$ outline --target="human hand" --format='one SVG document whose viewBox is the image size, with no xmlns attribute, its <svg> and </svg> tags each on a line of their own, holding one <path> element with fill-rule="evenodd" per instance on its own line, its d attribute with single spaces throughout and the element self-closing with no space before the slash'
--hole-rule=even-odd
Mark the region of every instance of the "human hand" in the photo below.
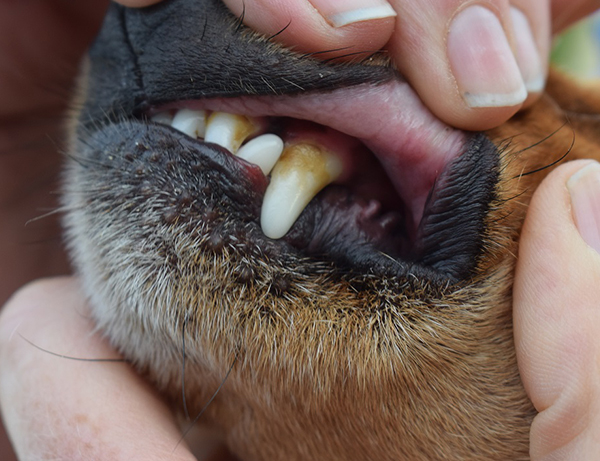
<svg viewBox="0 0 600 461">
<path fill-rule="evenodd" d="M 450 125 L 469 130 L 484 130 L 500 125 L 521 108 L 534 102 L 541 95 L 546 77 L 552 27 L 555 32 L 600 6 L 596 0 L 501 0 L 480 2 L 471 9 L 473 2 L 465 0 L 356 0 L 343 2 L 331 0 L 223 0 L 236 15 L 243 16 L 244 23 L 268 36 L 281 32 L 274 39 L 304 52 L 339 50 L 318 55 L 323 58 L 366 51 L 360 58 L 383 48 L 432 112 Z M 377 19 L 361 20 L 372 15 Z"/>
<path fill-rule="evenodd" d="M 516 350 L 522 379 L 529 396 L 539 413 L 535 418 L 530 433 L 530 449 L 532 460 L 596 460 L 600 449 L 600 371 L 598 367 L 600 354 L 600 164 L 588 161 L 577 161 L 560 166 L 544 180 L 534 194 L 522 232 L 514 289 L 514 325 Z"/>
<path fill-rule="evenodd" d="M 20 290 L 4 308 L 0 317 L 0 401 L 6 426 L 19 459 L 103 459 L 116 461 L 137 459 L 152 460 L 195 460 L 185 441 L 181 441 L 181 431 L 171 411 L 154 390 L 124 362 L 95 329 L 77 280 L 71 277 L 38 281 Z M 219 461 L 230 459 L 219 444 L 209 438 L 198 441 L 204 455 L 201 459 Z M 76 360 L 52 354 L 91 359 L 116 359 L 116 362 Z"/>
</svg>

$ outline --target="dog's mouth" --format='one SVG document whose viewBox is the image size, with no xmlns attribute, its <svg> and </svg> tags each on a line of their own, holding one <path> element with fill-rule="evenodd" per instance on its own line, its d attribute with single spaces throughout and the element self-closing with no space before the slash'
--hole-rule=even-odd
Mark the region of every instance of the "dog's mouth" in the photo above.
<svg viewBox="0 0 600 461">
<path fill-rule="evenodd" d="M 490 189 L 479 182 L 489 180 L 488 171 L 481 170 L 482 139 L 445 125 L 433 116 L 405 82 L 395 80 L 376 86 L 366 84 L 325 93 L 316 93 L 299 96 L 220 98 L 180 101 L 162 104 L 146 113 L 156 123 L 170 126 L 202 144 L 209 144 L 223 154 L 238 159 L 250 178 L 253 187 L 262 197 L 259 220 L 263 234 L 270 239 L 285 241 L 308 256 L 334 256 L 338 262 L 372 264 L 375 255 L 405 263 L 444 267 L 445 275 L 453 278 L 467 272 L 469 268 L 449 264 L 448 254 L 475 256 L 473 242 L 481 239 L 473 233 L 472 220 L 483 219 L 482 209 L 490 199 Z M 256 166 L 268 179 L 267 185 L 256 171 Z"/>
<path fill-rule="evenodd" d="M 263 173 L 271 178 L 262 204 L 261 223 L 265 235 L 276 240 L 286 235 L 300 214 L 317 193 L 330 184 L 344 186 L 349 194 L 365 202 L 367 215 L 402 214 L 406 237 L 415 238 L 428 196 L 439 174 L 464 150 L 466 138 L 464 133 L 443 125 L 427 111 L 407 84 L 397 81 L 377 86 L 367 85 L 305 96 L 220 99 L 179 102 L 161 107 L 163 111 L 156 113 L 153 120 L 168 124 L 194 138 L 219 145 L 238 157 L 260 166 Z"/>
<path fill-rule="evenodd" d="M 429 112 L 406 82 L 382 66 L 362 65 L 335 67 L 303 61 L 296 65 L 314 67 L 291 87 L 283 77 L 278 88 L 264 79 L 248 80 L 251 90 L 220 89 L 210 78 L 211 63 L 199 62 L 205 84 L 197 84 L 189 69 L 173 74 L 158 72 L 156 66 L 172 69 L 166 60 L 175 59 L 165 46 L 187 46 L 188 41 L 166 42 L 157 54 L 151 44 L 154 37 L 137 37 L 120 24 L 128 35 L 128 44 L 137 54 L 130 90 L 110 108 L 88 100 L 90 120 L 100 110 L 107 113 L 119 106 L 119 113 L 108 122 L 115 128 L 123 116 L 144 127 L 143 142 L 174 156 L 191 151 L 203 167 L 196 170 L 198 177 L 219 177 L 210 187 L 194 188 L 188 201 L 205 208 L 220 208 L 238 223 L 233 226 L 214 225 L 211 233 L 245 233 L 245 239 L 276 253 L 294 251 L 305 257 L 329 261 L 346 270 L 381 274 L 414 275 L 445 283 L 468 277 L 482 250 L 486 217 L 498 179 L 496 147 L 483 135 L 466 133 L 446 126 Z M 91 83 L 104 89 L 108 80 L 98 68 Z M 153 11 L 138 13 L 146 30 Z M 148 47 L 149 53 L 136 51 L 136 41 Z M 256 90 L 251 84 L 267 83 L 268 90 Z M 160 28 L 161 9 L 154 10 Z M 134 140 L 128 140 L 122 150 L 128 150 Z M 228 69 L 219 78 L 232 78 Z M 98 53 L 102 59 L 110 46 Z M 294 59 L 285 55 L 285 63 Z"/>
</svg>

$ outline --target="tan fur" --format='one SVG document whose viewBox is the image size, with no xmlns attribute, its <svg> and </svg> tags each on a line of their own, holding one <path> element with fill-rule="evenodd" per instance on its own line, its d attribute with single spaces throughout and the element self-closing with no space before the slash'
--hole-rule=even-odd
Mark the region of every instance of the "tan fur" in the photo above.
<svg viewBox="0 0 600 461">
<path fill-rule="evenodd" d="M 174 261 L 141 248 L 149 260 L 133 268 L 124 258 L 118 280 L 108 276 L 101 262 L 85 260 L 86 244 L 74 238 L 72 246 L 94 305 L 99 324 L 117 345 L 181 410 L 181 378 L 182 330 L 185 336 L 187 363 L 185 378 L 189 414 L 196 415 L 231 371 L 225 383 L 200 420 L 220 431 L 231 450 L 243 460 L 528 460 L 528 432 L 535 413 L 520 383 L 512 337 L 511 292 L 519 231 L 532 193 L 549 169 L 528 175 L 562 157 L 573 145 L 567 159 L 600 158 L 600 90 L 593 99 L 561 76 L 551 75 L 548 93 L 534 106 L 489 134 L 502 151 L 498 198 L 488 214 L 484 253 L 471 280 L 462 286 L 439 289 L 417 281 L 404 283 L 375 279 L 334 279 L 326 266 L 309 278 L 292 267 L 280 267 L 255 255 L 251 262 L 228 246 L 218 251 L 200 251 L 206 244 L 188 233 L 185 226 L 161 226 L 156 237 L 170 242 L 178 258 Z M 133 229 L 116 242 L 107 242 L 116 253 L 141 244 Z M 255 278 L 239 284 L 239 271 L 251 263 Z M 84 206 L 74 194 L 67 199 L 72 209 Z M 79 215 L 68 218 L 70 228 L 81 226 Z M 273 283 L 286 283 L 285 291 L 277 293 Z M 72 172 L 73 190 L 82 186 Z"/>
</svg>

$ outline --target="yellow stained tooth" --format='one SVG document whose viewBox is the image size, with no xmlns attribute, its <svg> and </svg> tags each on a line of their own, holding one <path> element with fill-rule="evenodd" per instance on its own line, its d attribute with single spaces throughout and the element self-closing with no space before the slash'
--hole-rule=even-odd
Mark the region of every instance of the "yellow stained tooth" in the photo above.
<svg viewBox="0 0 600 461">
<path fill-rule="evenodd" d="M 264 234 L 269 238 L 278 239 L 286 234 L 311 200 L 326 186 L 337 179 L 341 175 L 343 167 L 340 160 L 321 146 L 306 143 L 287 146 L 271 173 L 271 180 L 264 197 L 261 213 L 261 226 Z"/>
<path fill-rule="evenodd" d="M 246 138 L 258 130 L 258 126 L 248 117 L 241 115 L 233 114 L 222 112 L 213 112 L 208 119 L 205 137 L 205 142 L 210 142 L 218 144 L 235 154 Z"/>
</svg>

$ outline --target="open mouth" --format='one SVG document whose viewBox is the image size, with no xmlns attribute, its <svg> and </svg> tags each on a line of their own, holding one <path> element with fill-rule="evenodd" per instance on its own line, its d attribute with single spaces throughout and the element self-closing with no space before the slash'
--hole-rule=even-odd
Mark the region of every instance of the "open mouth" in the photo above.
<svg viewBox="0 0 600 461">
<path fill-rule="evenodd" d="M 216 226 L 212 233 L 230 234 L 280 253 L 294 250 L 302 256 L 328 261 L 347 271 L 422 277 L 444 283 L 468 277 L 482 250 L 486 217 L 498 179 L 498 152 L 484 135 L 467 133 L 447 127 L 426 109 L 408 84 L 386 66 L 360 64 L 335 66 L 304 59 L 284 50 L 274 52 L 265 45 L 231 29 L 231 21 L 218 2 L 202 8 L 191 2 L 175 2 L 142 11 L 114 9 L 92 54 L 91 86 L 96 93 L 110 96 L 87 101 L 82 116 L 83 136 L 112 127 L 110 135 L 102 138 L 99 154 L 120 144 L 121 152 L 132 151 L 142 141 L 178 161 L 190 154 L 203 165 L 188 182 L 210 182 L 210 187 L 191 187 L 194 206 L 216 209 L 235 225 Z M 201 53 L 211 29 L 206 28 L 198 42 L 187 34 L 185 20 L 210 13 L 212 7 L 225 24 L 215 28 L 215 40 L 229 40 L 223 49 L 211 46 Z M 246 51 L 227 54 L 234 41 L 236 48 Z M 232 73 L 243 68 L 245 81 Z M 273 74 L 264 74 L 270 59 Z M 122 127 L 122 119 L 130 120 L 134 125 Z M 137 130 L 140 138 L 131 138 L 131 132 Z M 170 40 L 162 40 L 161 27 Z M 118 45 L 124 40 L 128 52 Z M 298 78 L 291 85 L 290 74 Z M 144 34 L 134 32 L 138 25 Z"/>
<path fill-rule="evenodd" d="M 357 262 L 355 255 L 370 252 L 405 263 L 433 266 L 436 252 L 464 254 L 466 246 L 451 243 L 463 238 L 468 229 L 460 222 L 483 217 L 472 215 L 490 201 L 489 188 L 478 188 L 488 192 L 482 196 L 472 196 L 467 210 L 460 210 L 473 192 L 468 183 L 489 180 L 488 171 L 481 171 L 481 138 L 448 127 L 431 115 L 407 84 L 398 80 L 378 85 L 361 85 L 331 92 L 289 97 L 250 97 L 179 101 L 165 104 L 151 110 L 153 122 L 170 126 L 201 143 L 217 145 L 249 168 L 256 165 L 269 180 L 263 195 L 258 220 L 264 236 L 274 240 L 282 239 L 308 255 L 327 255 L 337 248 L 353 255 L 352 264 Z M 448 270 L 451 265 L 445 260 L 446 276 L 456 276 L 464 271 L 465 267 Z M 439 236 L 443 227 L 445 235 L 441 249 Z M 458 183 L 454 178 L 457 174 L 464 179 Z M 463 180 L 472 175 L 473 181 Z M 461 212 L 472 214 L 459 216 Z"/>
</svg>

